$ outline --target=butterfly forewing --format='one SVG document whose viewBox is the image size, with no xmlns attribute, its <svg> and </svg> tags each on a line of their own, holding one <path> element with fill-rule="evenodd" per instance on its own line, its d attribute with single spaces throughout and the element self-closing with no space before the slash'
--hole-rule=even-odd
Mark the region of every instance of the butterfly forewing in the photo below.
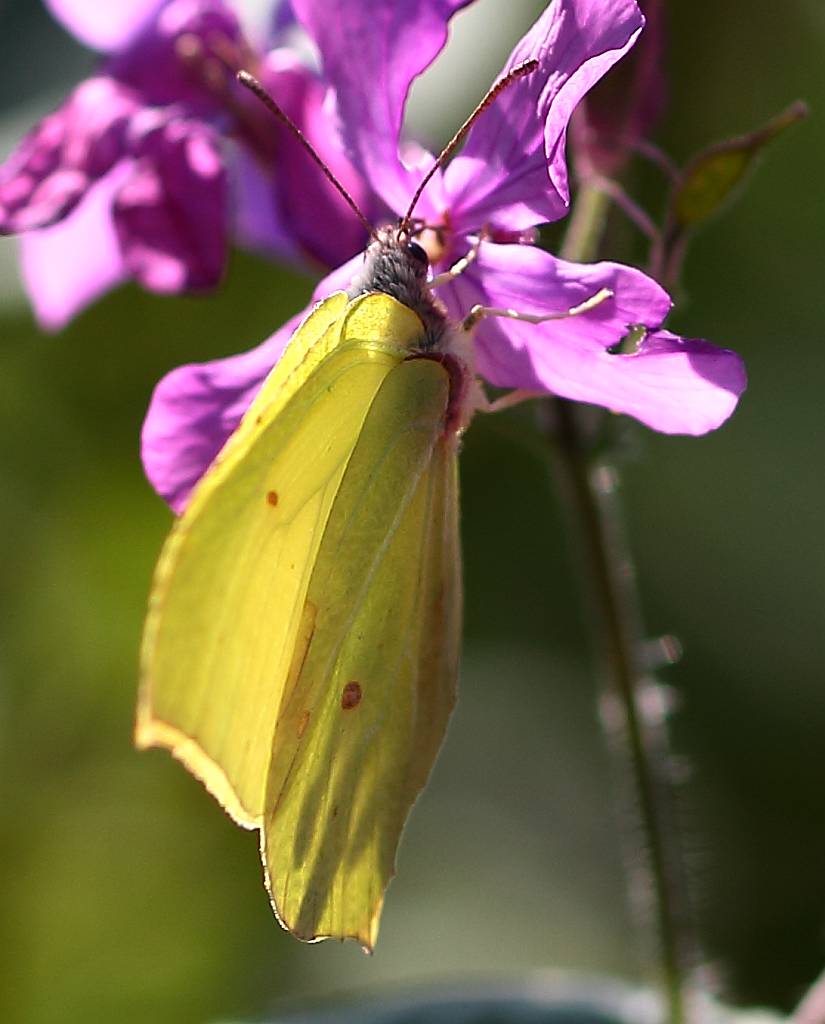
<svg viewBox="0 0 825 1024">
<path fill-rule="evenodd" d="M 141 746 L 166 745 L 201 779 L 235 819 L 248 826 L 260 825 L 272 736 L 301 623 L 305 592 L 341 479 L 377 389 L 402 356 L 390 346 L 354 348 L 342 335 L 343 311 L 358 306 L 337 294 L 320 305 L 294 336 L 285 355 L 201 485 L 167 541 L 156 572 L 142 651 L 142 684 L 138 710 L 137 741 Z M 400 339 L 406 345 L 417 328 L 415 315 L 405 310 L 414 323 L 401 323 Z"/>
</svg>

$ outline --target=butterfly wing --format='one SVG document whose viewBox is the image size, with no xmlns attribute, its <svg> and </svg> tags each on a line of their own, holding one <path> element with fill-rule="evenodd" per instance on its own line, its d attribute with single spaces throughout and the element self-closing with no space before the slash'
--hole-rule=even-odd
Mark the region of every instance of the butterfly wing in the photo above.
<svg viewBox="0 0 825 1024">
<path fill-rule="evenodd" d="M 397 303 L 360 310 L 372 296 L 350 303 L 342 292 L 322 302 L 302 324 L 242 422 L 200 484 L 165 545 L 155 575 L 142 648 L 142 678 L 135 740 L 140 747 L 157 745 L 169 748 L 206 786 L 240 825 L 260 826 L 274 730 L 303 612 L 305 596 L 336 495 L 374 398 L 385 378 L 419 337 L 422 325 L 413 312 Z M 376 346 L 354 346 L 343 325 L 365 317 L 377 336 L 392 341 Z"/>
<path fill-rule="evenodd" d="M 456 438 L 444 432 L 450 385 L 445 367 L 430 359 L 403 361 L 386 376 L 372 403 L 333 504 L 306 594 L 300 632 L 275 733 L 268 782 L 262 848 L 271 896 L 281 922 L 300 938 L 351 937 L 370 949 L 375 942 L 384 891 L 393 872 L 395 852 L 409 809 L 427 778 L 443 738 L 455 697 L 461 619 Z"/>
</svg>

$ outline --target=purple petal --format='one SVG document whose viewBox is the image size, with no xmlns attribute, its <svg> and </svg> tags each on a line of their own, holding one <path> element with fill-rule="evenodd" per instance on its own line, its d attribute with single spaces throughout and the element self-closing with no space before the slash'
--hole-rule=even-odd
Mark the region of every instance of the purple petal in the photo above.
<svg viewBox="0 0 825 1024">
<path fill-rule="evenodd" d="M 332 184 L 295 138 L 292 132 L 266 112 L 268 117 L 266 127 L 277 147 L 276 168 L 272 183 L 276 187 L 281 219 L 287 231 L 309 257 L 326 267 L 337 266 L 365 247 L 367 235 L 365 228 Z M 269 55 L 261 72 L 263 82 L 284 110 L 302 130 L 325 164 L 347 190 L 368 219 L 373 213 L 371 195 L 365 181 L 346 157 L 334 118 L 325 99 L 326 89 L 319 79 L 288 50 L 276 50 Z"/>
<path fill-rule="evenodd" d="M 364 265 L 366 253 L 361 251 L 345 263 L 333 270 L 318 282 L 313 292 L 312 303 L 316 303 L 326 298 L 337 291 L 347 291 L 354 278 Z"/>
<path fill-rule="evenodd" d="M 110 213 L 113 197 L 132 168 L 125 160 L 93 185 L 70 215 L 58 224 L 23 235 L 20 241 L 23 280 L 39 323 L 47 330 L 59 330 L 84 308 L 127 277 Z"/>
<path fill-rule="evenodd" d="M 103 51 L 112 51 L 127 45 L 166 0 L 117 0 L 113 2 L 102 2 L 98 0 L 45 0 L 46 4 L 57 19 L 82 42 L 91 47 Z"/>
<path fill-rule="evenodd" d="M 132 92 L 107 76 L 87 80 L 75 89 L 63 106 L 45 118 L 24 139 L 0 169 L 0 233 L 8 234 L 45 227 L 65 217 L 78 203 L 94 181 L 106 174 L 125 154 L 125 133 L 129 120 L 138 106 Z"/>
<path fill-rule="evenodd" d="M 147 289 L 164 293 L 208 288 L 218 284 L 224 270 L 227 252 L 227 185 L 217 133 L 205 124 L 167 116 L 158 112 L 146 111 L 133 121 L 130 142 L 135 158 L 134 172 L 118 193 L 114 205 L 114 220 L 124 259 L 131 274 Z"/>
<path fill-rule="evenodd" d="M 582 178 L 597 173 L 610 177 L 617 175 L 639 141 L 649 136 L 653 127 L 665 109 L 667 96 L 664 65 L 666 48 L 665 27 L 665 0 L 639 0 L 645 19 L 645 29 L 631 54 L 590 91 L 585 102 L 580 105 L 572 122 L 572 137 L 577 170 Z"/>
<path fill-rule="evenodd" d="M 226 88 L 237 91 L 233 70 L 249 61 L 242 44 L 240 25 L 230 6 L 222 0 L 171 0 L 162 7 L 156 19 L 148 23 L 127 49 L 114 56 L 107 64 L 108 72 L 137 91 L 146 105 L 160 105 L 186 101 L 190 112 L 218 113 L 225 108 Z"/>
<path fill-rule="evenodd" d="M 397 156 L 405 102 L 412 80 L 430 64 L 446 42 L 448 20 L 470 0 L 410 0 L 404 3 L 389 3 L 385 0 L 362 0 L 357 4 L 347 0 L 293 0 L 292 7 L 318 45 L 322 59 L 324 76 L 334 89 L 345 142 L 353 161 L 392 210 L 403 213 L 419 178 L 411 178 Z"/>
<path fill-rule="evenodd" d="M 259 346 L 243 354 L 207 363 L 186 365 L 173 370 L 162 379 L 155 389 L 142 431 L 142 457 L 147 477 L 159 495 L 178 513 L 183 510 L 192 490 L 236 427 L 270 371 L 277 362 L 296 328 L 309 311 L 309 307 L 290 320 Z M 316 288 L 312 301 L 316 302 L 347 286 L 362 259 L 359 255 L 321 281 Z"/>
<path fill-rule="evenodd" d="M 566 129 L 573 109 L 585 93 L 633 44 L 644 22 L 634 0 L 560 0 L 550 5 L 513 51 L 504 72 L 529 59 L 538 59 L 540 68 L 509 87 L 476 122 L 461 153 L 445 172 L 446 187 L 451 194 L 454 226 L 457 231 L 476 229 L 490 222 L 518 230 L 563 217 L 570 201 L 565 158 Z"/>
<path fill-rule="evenodd" d="M 287 32 L 295 26 L 296 22 L 295 14 L 290 0 L 282 0 L 276 6 L 275 10 L 270 17 L 270 34 L 272 38 L 282 37 Z"/>
<path fill-rule="evenodd" d="M 637 270 L 608 262 L 587 266 L 567 263 L 533 247 L 484 244 L 475 264 L 441 293 L 454 317 L 463 316 L 474 303 L 515 309 L 525 313 L 561 312 L 595 295 L 602 288 L 610 288 L 615 294 L 587 313 L 537 325 L 501 318 L 487 318 L 478 327 L 475 335 L 478 370 L 493 385 L 550 393 L 625 413 L 664 433 L 702 434 L 720 425 L 731 413 L 746 383 L 742 362 L 736 354 L 697 340 L 680 338 L 661 330 L 648 335 L 635 354 L 611 354 L 607 349 L 622 339 L 631 324 L 657 328 L 670 306 L 668 295 L 653 281 Z"/>
<path fill-rule="evenodd" d="M 261 345 L 246 353 L 207 363 L 184 365 L 168 373 L 155 388 L 142 431 L 142 459 L 147 477 L 158 494 L 178 513 L 182 511 L 192 490 L 236 427 L 303 316 L 299 314 L 290 320 Z"/>
<path fill-rule="evenodd" d="M 297 245 L 282 217 L 276 197 L 276 189 L 272 171 L 261 164 L 245 147 L 238 146 L 233 148 L 231 158 L 227 161 L 230 178 L 230 209 L 233 220 L 233 234 L 241 246 L 300 264 L 302 258 Z"/>
<path fill-rule="evenodd" d="M 457 318 L 465 316 L 473 304 L 509 308 L 527 314 L 562 313 L 595 296 L 602 289 L 607 288 L 614 294 L 589 312 L 537 325 L 501 318 L 487 318 L 481 322 L 475 339 L 480 372 L 495 386 L 545 390 L 546 386 L 533 367 L 533 353 L 548 348 L 563 351 L 571 344 L 602 352 L 622 338 L 630 325 L 640 324 L 657 329 L 671 308 L 670 297 L 654 280 L 636 269 L 609 262 L 586 265 L 561 260 L 531 245 L 503 245 L 483 243 L 477 258 L 464 274 L 439 292 Z"/>
<path fill-rule="evenodd" d="M 720 348 L 704 340 L 680 337 L 665 330 L 647 335 L 636 354 L 613 357 L 620 361 L 620 368 L 616 376 L 622 383 L 623 406 L 615 410 L 626 412 L 652 428 L 663 433 L 701 435 L 719 427 L 733 412 L 747 385 L 746 371 L 742 359 L 733 351 Z"/>
</svg>

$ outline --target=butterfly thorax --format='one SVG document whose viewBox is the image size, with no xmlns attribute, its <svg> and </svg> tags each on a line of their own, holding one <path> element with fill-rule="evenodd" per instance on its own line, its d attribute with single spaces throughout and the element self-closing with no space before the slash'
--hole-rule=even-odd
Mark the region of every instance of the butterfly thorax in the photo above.
<svg viewBox="0 0 825 1024">
<path fill-rule="evenodd" d="M 416 312 L 425 327 L 420 346 L 423 352 L 437 351 L 443 347 L 449 327 L 446 311 L 440 302 L 433 295 L 428 282 L 429 261 L 423 248 L 396 225 L 379 229 L 366 252 L 363 270 L 353 279 L 347 293 L 351 299 L 370 292 L 379 292 L 389 295 Z"/>
<path fill-rule="evenodd" d="M 394 298 L 414 311 L 422 321 L 423 331 L 417 350 L 408 358 L 430 358 L 443 364 L 450 378 L 450 395 L 445 424 L 445 435 L 459 435 L 469 423 L 474 411 L 481 403 L 473 369 L 472 349 L 468 333 L 450 320 L 443 304 L 434 296 L 428 279 L 429 263 L 426 251 L 397 225 L 380 228 L 366 252 L 363 269 L 353 279 L 348 291 L 350 299 L 372 292 L 381 292 Z"/>
</svg>

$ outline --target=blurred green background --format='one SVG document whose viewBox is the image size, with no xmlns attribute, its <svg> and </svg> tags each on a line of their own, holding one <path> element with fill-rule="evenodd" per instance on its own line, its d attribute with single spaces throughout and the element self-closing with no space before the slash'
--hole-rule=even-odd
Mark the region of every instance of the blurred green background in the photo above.
<svg viewBox="0 0 825 1024">
<path fill-rule="evenodd" d="M 172 366 L 250 348 L 303 304 L 312 283 L 248 256 L 236 255 L 224 291 L 207 299 L 160 299 L 128 287 L 104 300 L 56 338 L 39 334 L 15 283 L 13 243 L 4 244 L 0 327 L 0 1021 L 27 1023 L 109 1021 L 166 1024 L 263 1017 L 283 1000 L 312 1000 L 337 993 L 554 967 L 641 977 L 624 899 L 617 827 L 595 713 L 596 689 L 575 567 L 552 481 L 531 445 L 532 415 L 520 410 L 474 423 L 462 456 L 467 615 L 461 698 L 443 755 L 405 835 L 375 957 L 336 943 L 304 947 L 278 929 L 263 893 L 255 837 L 236 828 L 192 779 L 163 752 L 135 753 L 131 746 L 137 648 L 150 574 L 171 516 L 143 480 L 138 455 L 139 429 L 153 384 Z M 737 0 L 711 5 L 672 0 L 669 105 L 658 139 L 678 159 L 716 138 L 752 129 L 798 96 L 809 100 L 813 116 L 773 146 L 740 201 L 696 240 L 689 258 L 682 302 L 670 325 L 740 350 L 747 360 L 751 385 L 734 419 L 719 433 L 700 440 L 664 438 L 638 429 L 638 455 L 626 471 L 624 492 L 650 633 L 674 632 L 685 645 L 685 658 L 665 674 L 684 704 L 673 722 L 677 748 L 693 769 L 679 796 L 697 913 L 713 976 L 729 1000 L 788 1008 L 825 964 L 825 702 L 822 650 L 825 566 L 821 461 L 825 341 L 822 323 L 825 3 L 797 0 L 778 9 Z M 3 150 L 91 64 L 33 0 L 8 0 L 0 9 L 0 112 Z M 542 3 L 510 2 L 504 26 L 496 0 L 480 0 L 476 10 L 459 16 L 448 57 L 415 92 L 414 129 L 435 142 L 447 137 L 480 95 Z"/>
</svg>

